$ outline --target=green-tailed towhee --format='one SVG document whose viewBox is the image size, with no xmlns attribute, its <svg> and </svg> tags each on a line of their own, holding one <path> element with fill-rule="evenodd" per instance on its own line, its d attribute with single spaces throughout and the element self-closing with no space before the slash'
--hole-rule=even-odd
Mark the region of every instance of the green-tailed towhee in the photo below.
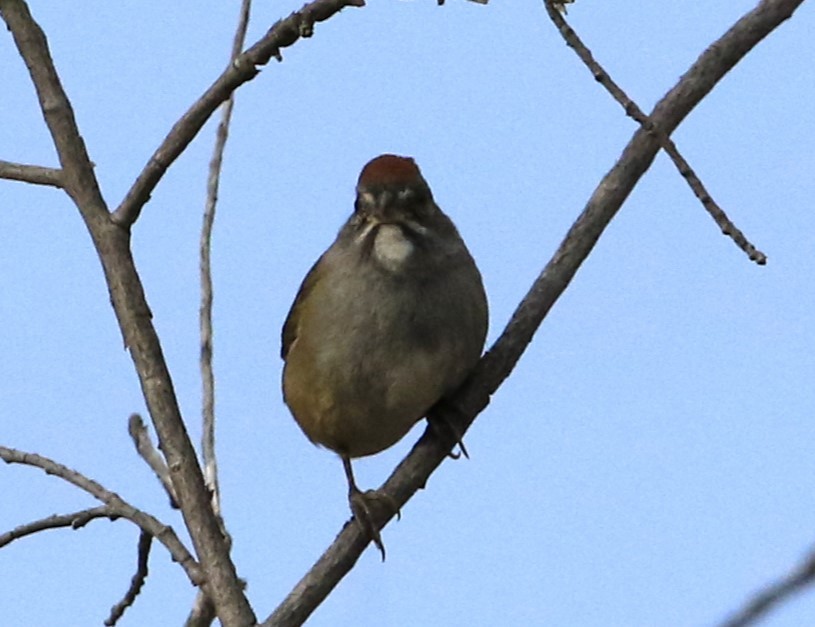
<svg viewBox="0 0 815 627">
<path fill-rule="evenodd" d="M 283 397 L 298 424 L 311 441 L 335 451 L 342 459 L 349 487 L 349 501 L 356 520 L 384 554 L 384 548 L 367 502 L 383 496 L 371 491 L 362 494 L 354 480 L 350 459 L 378 453 L 400 440 L 440 399 L 453 392 L 470 372 L 482 353 L 488 322 L 487 300 L 479 271 L 452 221 L 436 205 L 429 187 L 412 158 L 385 154 L 371 160 L 360 173 L 353 212 L 333 243 L 306 275 L 282 329 Z"/>
</svg>

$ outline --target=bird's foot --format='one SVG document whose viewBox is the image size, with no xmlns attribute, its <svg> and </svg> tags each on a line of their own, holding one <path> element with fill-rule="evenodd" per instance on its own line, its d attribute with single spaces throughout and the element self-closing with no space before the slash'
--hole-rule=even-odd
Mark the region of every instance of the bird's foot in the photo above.
<svg viewBox="0 0 815 627">
<path fill-rule="evenodd" d="M 383 563 L 385 559 L 385 548 L 378 528 L 374 521 L 374 515 L 377 510 L 385 509 L 395 513 L 398 520 L 402 517 L 397 502 L 389 495 L 381 491 L 369 490 L 364 493 L 358 490 L 354 490 L 349 493 L 349 502 L 354 518 L 361 529 L 374 543 L 380 551 Z"/>
<path fill-rule="evenodd" d="M 453 422 L 447 417 L 446 413 L 460 413 L 461 410 L 453 403 L 445 399 L 441 399 L 436 405 L 431 413 L 427 417 L 428 422 L 444 443 L 449 443 L 450 450 L 447 455 L 453 459 L 459 459 L 462 455 L 469 460 L 469 454 L 463 442 L 463 434 Z M 453 446 L 458 446 L 460 452 L 453 452 Z"/>
</svg>

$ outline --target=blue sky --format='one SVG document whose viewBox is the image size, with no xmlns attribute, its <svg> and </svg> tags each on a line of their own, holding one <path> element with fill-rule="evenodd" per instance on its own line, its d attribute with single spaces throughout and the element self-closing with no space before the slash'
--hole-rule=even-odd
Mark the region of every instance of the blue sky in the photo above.
<svg viewBox="0 0 815 627">
<path fill-rule="evenodd" d="M 660 154 L 543 325 L 515 371 L 467 435 L 470 461 L 447 461 L 383 534 L 388 561 L 371 548 L 311 620 L 309 625 L 711 625 L 740 605 L 749 593 L 788 571 L 815 541 L 815 329 L 815 231 L 813 10 L 808 4 L 747 56 L 691 114 L 673 137 L 718 202 L 770 261 L 758 268 L 718 231 L 667 158 Z M 332 453 L 312 447 L 289 416 L 280 395 L 279 331 L 301 279 L 352 209 L 355 179 L 366 160 L 384 151 L 415 156 L 442 207 L 455 220 L 481 269 L 491 305 L 491 343 L 635 128 L 566 47 L 538 3 L 390 1 L 342 12 L 291 48 L 240 90 L 225 159 L 213 251 L 218 434 L 224 514 L 234 541 L 233 556 L 259 618 L 267 616 L 327 546 L 348 516 L 342 466 Z M 123 349 L 98 261 L 76 209 L 57 191 L 0 180 L 0 352 L 0 443 L 51 457 L 88 475 L 182 531 L 181 522 L 129 442 L 126 416 L 145 409 L 130 358 Z M 238 11 L 236 3 L 114 3 L 88 0 L 82 3 L 31 2 L 31 10 L 45 30 L 107 200 L 115 206 L 171 126 L 225 66 Z M 190 433 L 199 439 L 197 243 L 214 128 L 211 123 L 169 171 L 133 230 L 134 251 Z M 80 531 L 49 531 L 0 550 L 0 615 L 5 625 L 100 624 L 133 575 L 138 532 L 128 523 L 97 521 Z M 642 109 L 649 110 L 707 46 L 756 2 L 716 0 L 702 4 L 578 0 L 567 16 L 599 60 Z M 0 159 L 55 166 L 56 158 L 23 65 L 5 31 L 0 38 Z M 31 468 L 1 467 L 0 533 L 30 520 L 95 504 L 85 493 Z M 195 591 L 159 546 L 155 546 L 147 585 L 121 625 L 178 625 L 185 617 Z M 394 448 L 354 464 L 361 486 L 378 486 L 422 432 L 420 426 Z M 813 621 L 815 594 L 805 593 L 771 616 L 766 626 L 798 626 Z M 250 43 L 300 3 L 256 3 L 250 27 Z"/>
</svg>

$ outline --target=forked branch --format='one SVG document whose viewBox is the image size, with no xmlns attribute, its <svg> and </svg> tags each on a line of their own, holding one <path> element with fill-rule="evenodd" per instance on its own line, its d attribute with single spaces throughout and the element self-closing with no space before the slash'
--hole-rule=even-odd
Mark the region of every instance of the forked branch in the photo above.
<svg viewBox="0 0 815 627">
<path fill-rule="evenodd" d="M 10 464 L 14 463 L 39 468 L 49 474 L 62 479 L 81 489 L 106 505 L 106 516 L 112 518 L 124 518 L 132 522 L 145 532 L 157 538 L 171 554 L 172 558 L 182 566 L 193 584 L 200 585 L 205 581 L 199 565 L 178 538 L 172 528 L 162 523 L 154 517 L 134 507 L 115 493 L 106 489 L 102 485 L 78 472 L 44 456 L 0 446 L 0 459 Z M 98 517 L 95 510 L 85 510 L 77 513 L 78 519 L 74 524 L 85 524 L 88 520 Z"/>
<path fill-rule="evenodd" d="M 760 265 L 766 264 L 767 256 L 755 247 L 734 224 L 712 197 L 698 176 L 681 154 L 669 134 L 653 122 L 610 76 L 594 58 L 592 54 L 576 33 L 568 24 L 562 15 L 563 7 L 554 0 L 544 0 L 547 13 L 569 46 L 573 49 L 595 78 L 623 108 L 627 114 L 645 129 L 656 136 L 661 146 L 671 159 L 696 196 L 724 234 L 732 239 L 736 245 L 748 255 L 749 259 Z"/>
<path fill-rule="evenodd" d="M 254 78 L 272 57 L 282 61 L 280 50 L 292 45 L 302 37 L 310 37 L 313 33 L 314 24 L 328 19 L 346 7 L 365 7 L 365 0 L 314 0 L 286 18 L 276 22 L 262 38 L 246 51 L 237 57 L 206 91 L 177 122 L 147 163 L 113 215 L 113 220 L 118 224 L 128 227 L 136 221 L 141 210 L 167 169 L 178 157 L 197 134 L 216 109 L 242 84 Z"/>
<path fill-rule="evenodd" d="M 78 129 L 71 105 L 57 75 L 45 36 L 23 0 L 0 0 L 0 12 L 28 69 L 62 167 L 64 188 L 79 210 L 91 235 L 104 270 L 110 296 L 126 346 L 130 351 L 170 474 L 184 519 L 206 578 L 207 592 L 211 594 L 223 625 L 242 625 L 255 623 L 255 617 L 240 583 L 218 520 L 213 512 L 195 452 L 181 416 L 172 381 L 131 252 L 129 229 L 114 223 L 101 194 L 92 163 Z M 204 577 L 196 576 L 196 583 L 202 582 Z"/>
</svg>

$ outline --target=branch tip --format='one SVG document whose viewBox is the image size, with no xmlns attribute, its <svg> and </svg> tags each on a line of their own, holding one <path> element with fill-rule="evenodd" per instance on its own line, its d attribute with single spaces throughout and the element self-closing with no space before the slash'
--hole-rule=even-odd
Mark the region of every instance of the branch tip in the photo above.
<svg viewBox="0 0 815 627">
<path fill-rule="evenodd" d="M 124 613 L 135 601 L 143 586 L 148 575 L 148 560 L 153 536 L 143 531 L 140 535 L 137 550 L 137 569 L 131 580 L 130 586 L 121 601 L 112 607 L 109 617 L 104 622 L 105 627 L 113 627 L 124 614 Z"/>
</svg>

